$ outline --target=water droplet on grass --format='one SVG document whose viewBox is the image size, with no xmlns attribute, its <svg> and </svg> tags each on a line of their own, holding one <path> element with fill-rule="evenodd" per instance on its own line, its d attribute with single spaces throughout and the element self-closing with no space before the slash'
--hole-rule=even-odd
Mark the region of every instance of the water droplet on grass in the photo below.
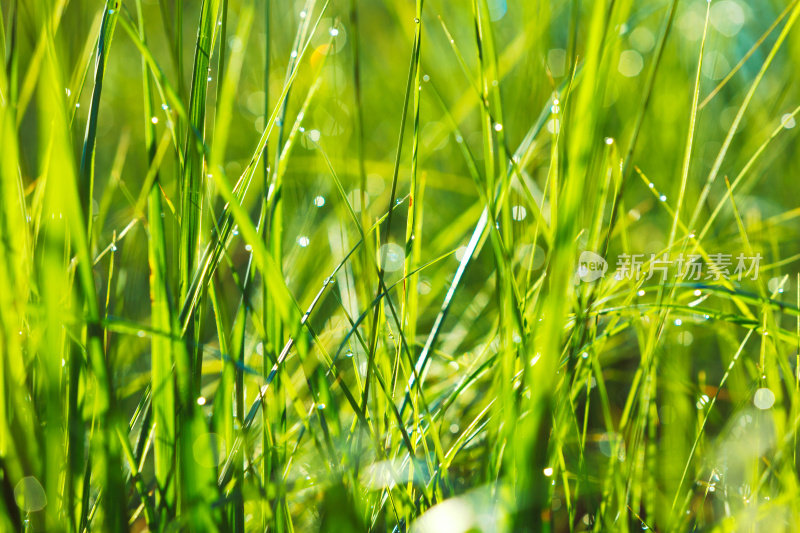
<svg viewBox="0 0 800 533">
<path fill-rule="evenodd" d="M 768 409 L 772 407 L 775 401 L 775 396 L 773 392 L 768 388 L 760 388 L 755 392 L 753 401 L 754 405 L 759 409 L 764 410 Z"/>
<path fill-rule="evenodd" d="M 300 235 L 297 240 L 297 244 L 301 247 L 307 247 L 310 243 L 310 238 L 304 235 Z"/>
<path fill-rule="evenodd" d="M 323 196 L 319 195 L 315 197 L 313 202 L 315 206 L 320 207 L 324 206 L 325 204 L 325 199 Z"/>
<path fill-rule="evenodd" d="M 25 512 L 35 512 L 44 508 L 47 504 L 47 499 L 45 491 L 38 479 L 32 476 L 25 476 L 16 485 L 14 489 L 14 496 L 17 506 Z"/>
<path fill-rule="evenodd" d="M 388 243 L 381 246 L 380 250 L 381 260 L 381 264 L 386 272 L 391 272 L 396 271 L 402 268 L 405 257 L 404 249 L 400 245 L 393 243 Z"/>
<path fill-rule="evenodd" d="M 696 403 L 696 408 L 699 410 L 703 409 L 709 402 L 709 398 L 707 395 L 703 394 L 704 395 L 701 395 Z"/>
<path fill-rule="evenodd" d="M 430 282 L 425 280 L 423 280 L 418 283 L 417 288 L 419 294 L 424 295 L 429 294 L 432 288 Z"/>
<path fill-rule="evenodd" d="M 634 50 L 625 50 L 620 55 L 618 66 L 618 70 L 624 77 L 636 77 L 643 70 L 644 62 L 640 53 Z"/>
</svg>

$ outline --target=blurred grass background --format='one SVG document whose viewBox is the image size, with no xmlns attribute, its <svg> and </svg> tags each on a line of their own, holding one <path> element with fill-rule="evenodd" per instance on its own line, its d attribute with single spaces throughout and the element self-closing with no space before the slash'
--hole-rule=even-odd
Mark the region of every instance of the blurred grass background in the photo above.
<svg viewBox="0 0 800 533">
<path fill-rule="evenodd" d="M 2 204 L 0 431 L 0 531 L 589 531 L 793 531 L 798 523 L 797 431 L 800 411 L 797 154 L 798 0 L 648 0 L 302 1 L 244 0 L 2 0 L 0 100 Z M 586 249 L 605 255 L 613 272 L 618 254 L 698 253 L 761 254 L 759 279 L 681 283 L 606 278 L 594 283 L 575 283 L 576 257 Z"/>
</svg>

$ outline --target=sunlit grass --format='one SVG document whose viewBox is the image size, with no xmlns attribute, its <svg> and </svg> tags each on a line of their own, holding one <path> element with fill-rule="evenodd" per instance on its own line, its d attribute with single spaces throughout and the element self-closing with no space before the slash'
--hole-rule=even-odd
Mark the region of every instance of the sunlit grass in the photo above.
<svg viewBox="0 0 800 533">
<path fill-rule="evenodd" d="M 800 287 L 795 166 L 799 0 L 750 4 L 737 0 L 449 1 L 272 0 L 4 0 L 0 7 L 0 188 L 0 531 L 643 531 L 792 531 L 800 519 L 797 432 L 800 421 Z"/>
</svg>

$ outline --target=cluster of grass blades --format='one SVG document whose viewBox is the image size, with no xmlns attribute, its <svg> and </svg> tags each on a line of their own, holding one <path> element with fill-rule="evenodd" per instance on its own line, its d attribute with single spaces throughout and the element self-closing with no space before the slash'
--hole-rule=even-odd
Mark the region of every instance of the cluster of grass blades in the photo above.
<svg viewBox="0 0 800 533">
<path fill-rule="evenodd" d="M 1 0 L 0 19 L 0 531 L 394 531 L 792 531 L 800 521 L 800 481 L 797 462 L 800 412 L 800 212 L 793 175 L 800 89 L 793 65 L 800 59 L 800 0 L 592 0 L 386 0 Z M 588 279 L 579 257 L 607 260 L 606 273 Z M 738 276 L 737 257 L 758 258 L 757 268 Z M 703 273 L 686 278 L 684 257 Z"/>
</svg>

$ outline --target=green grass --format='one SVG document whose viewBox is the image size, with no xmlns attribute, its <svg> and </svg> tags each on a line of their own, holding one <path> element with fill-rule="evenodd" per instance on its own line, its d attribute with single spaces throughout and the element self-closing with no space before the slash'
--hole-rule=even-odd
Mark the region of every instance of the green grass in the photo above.
<svg viewBox="0 0 800 533">
<path fill-rule="evenodd" d="M 800 120 L 798 0 L 665 0 L 527 1 L 199 0 L 2 0 L 0 15 L 0 531 L 413 531 L 794 531 L 800 518 L 797 433 L 800 426 L 800 208 L 796 203 L 796 121 Z M 706 271 L 697 280 L 655 270 L 662 256 L 696 258 Z M 608 272 L 595 281 L 580 280 L 579 257 L 588 250 L 608 259 Z M 623 254 L 638 254 L 646 277 L 615 277 Z M 761 257 L 758 274 L 736 279 L 737 255 Z M 705 275 L 727 253 L 731 277 Z"/>
</svg>

